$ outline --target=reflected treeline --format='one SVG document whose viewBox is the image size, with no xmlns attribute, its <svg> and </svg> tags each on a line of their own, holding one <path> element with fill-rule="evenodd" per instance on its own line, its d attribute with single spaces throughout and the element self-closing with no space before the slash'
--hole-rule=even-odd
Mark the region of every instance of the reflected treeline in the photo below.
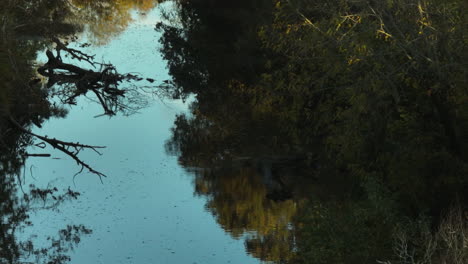
<svg viewBox="0 0 468 264">
<path fill-rule="evenodd" d="M 465 243 L 467 236 L 466 216 L 468 180 L 468 125 L 466 78 L 466 16 L 461 10 L 467 7 L 465 1 L 304 1 L 283 0 L 227 3 L 216 1 L 176 1 L 176 11 L 166 13 L 172 24 L 160 23 L 155 27 L 163 32 L 161 51 L 169 64 L 173 97 L 184 98 L 193 93 L 197 97 L 188 114 L 177 116 L 172 137 L 167 144 L 167 150 L 177 155 L 181 164 L 197 170 L 195 178 L 197 193 L 209 196 L 208 206 L 223 227 L 236 237 L 253 232 L 259 237 L 246 241 L 248 251 L 259 258 L 279 263 L 405 263 L 465 263 L 468 259 Z M 284 216 L 291 228 L 273 227 L 267 219 Z M 294 166 L 294 172 L 282 177 L 277 169 Z M 271 182 L 277 185 L 276 193 L 270 190 Z M 456 235 L 443 237 L 451 229 Z M 275 238 L 277 229 L 286 232 Z M 284 241 L 292 242 L 286 247 L 281 247 Z M 267 174 L 272 181 L 263 180 Z"/>
<path fill-rule="evenodd" d="M 88 5 L 100 3 L 109 8 L 120 5 L 119 10 L 124 10 L 129 17 L 133 8 L 148 9 L 156 5 L 157 1 L 138 1 L 134 2 L 106 1 L 80 2 L 80 8 L 69 1 L 23 1 L 17 0 L 4 3 L 2 41 L 2 70 L 5 81 L 1 92 L 2 106 L 2 138 L 5 142 L 2 147 L 6 149 L 11 148 L 12 152 L 4 151 L 3 153 L 13 153 L 20 160 L 35 154 L 25 153 L 24 148 L 32 144 L 34 138 L 43 141 L 38 146 L 43 147 L 45 143 L 71 157 L 84 169 L 101 177 L 106 175 L 93 169 L 78 157 L 79 152 L 86 149 L 97 151 L 100 146 L 91 146 L 85 144 L 61 141 L 32 133 L 30 127 L 34 125 L 40 128 L 42 122 L 51 117 L 64 117 L 67 111 L 63 106 L 75 104 L 78 97 L 87 96 L 102 106 L 104 115 L 112 116 L 118 114 L 130 115 L 147 106 L 151 96 L 158 96 L 157 86 L 138 86 L 129 82 L 145 80 L 152 83 L 156 80 L 149 78 L 145 79 L 131 74 L 120 74 L 112 64 L 100 63 L 94 59 L 94 55 L 84 53 L 80 49 L 90 45 L 89 43 L 75 44 L 76 48 L 70 47 L 69 43 L 77 41 L 76 35 L 82 33 L 87 24 L 86 20 L 76 21 L 72 20 Z M 37 52 L 45 49 L 48 61 L 35 72 L 34 66 Z M 106 19 L 119 19 L 123 14 L 116 14 Z M 14 139 L 16 134 L 21 140 Z M 87 62 L 88 68 L 82 64 Z M 44 79 L 48 80 L 44 86 Z"/>
<path fill-rule="evenodd" d="M 57 189 L 39 189 L 32 186 L 22 193 L 21 178 L 21 172 L 24 162 L 28 155 L 26 148 L 35 142 L 31 135 L 17 129 L 10 119 L 16 120 L 20 126 L 27 129 L 34 125 L 39 126 L 47 119 L 54 116 L 62 117 L 67 113 L 64 109 L 56 106 L 49 102 L 46 91 L 41 86 L 34 71 L 32 64 L 36 58 L 36 52 L 44 48 L 46 42 L 43 37 L 27 36 L 26 28 L 33 24 L 36 30 L 34 34 L 44 31 L 54 32 L 58 35 L 74 33 L 74 27 L 62 24 L 64 17 L 54 17 L 54 21 L 48 19 L 55 8 L 60 8 L 60 1 L 49 1 L 40 5 L 35 1 L 2 1 L 1 6 L 2 27 L 0 49 L 0 98 L 1 102 L 0 117 L 0 187 L 0 263 L 64 263 L 68 260 L 67 252 L 79 241 L 79 237 L 83 234 L 88 234 L 92 231 L 80 225 L 70 226 L 60 231 L 56 237 L 51 235 L 48 239 L 49 244 L 36 245 L 34 237 L 26 237 L 21 233 L 23 229 L 34 224 L 29 219 L 29 215 L 32 210 L 40 210 L 49 206 L 55 207 L 59 202 L 71 197 L 76 197 L 76 193 L 70 191 L 71 196 L 66 192 L 59 194 Z"/>
<path fill-rule="evenodd" d="M 27 193 L 21 191 L 16 176 L 20 177 L 18 172 L 12 175 L 10 171 L 0 170 L 0 249 L 0 263 L 18 264 L 25 263 L 52 263 L 57 264 L 66 263 L 70 260 L 69 253 L 80 241 L 82 236 L 90 234 L 91 230 L 82 225 L 68 225 L 62 229 L 58 230 L 57 234 L 50 234 L 44 238 L 47 241 L 39 244 L 36 241 L 37 235 L 33 234 L 28 236 L 22 233 L 25 229 L 30 228 L 35 224 L 29 220 L 30 213 L 34 211 L 44 210 L 48 210 L 56 208 L 62 203 L 71 199 L 76 199 L 80 194 L 69 189 L 62 192 L 55 188 L 41 189 L 31 185 Z"/>
<path fill-rule="evenodd" d="M 66 117 L 67 111 L 64 106 L 88 91 L 100 93 L 105 114 L 110 115 L 117 113 L 127 114 L 142 106 L 135 88 L 119 88 L 118 83 L 131 79 L 142 80 L 138 76 L 118 74 L 113 66 L 108 64 L 99 64 L 93 61 L 93 57 L 68 46 L 66 42 L 71 41 L 84 32 L 99 33 L 90 38 L 93 43 L 102 44 L 125 29 L 131 19 L 132 10 L 147 11 L 156 5 L 158 1 L 77 1 L 51 0 L 41 1 L 9 0 L 0 2 L 0 175 L 0 263 L 66 263 L 70 261 L 69 253 L 80 241 L 80 237 L 92 233 L 89 229 L 81 225 L 69 225 L 57 231 L 57 235 L 50 234 L 40 243 L 35 233 L 28 237 L 22 232 L 35 225 L 29 219 L 30 212 L 54 209 L 65 201 L 77 199 L 80 194 L 70 189 L 61 191 L 54 187 L 40 188 L 32 185 L 24 187 L 23 170 L 24 162 L 30 156 L 48 156 L 48 154 L 27 153 L 28 148 L 34 146 L 38 149 L 44 148 L 46 143 L 74 159 L 82 168 L 101 176 L 105 176 L 92 168 L 76 155 L 85 148 L 97 151 L 98 146 L 88 146 L 78 143 L 65 142 L 58 139 L 38 135 L 31 132 L 34 127 L 41 127 L 42 123 L 52 117 Z M 49 63 L 41 67 L 41 76 L 37 71 L 36 59 L 37 53 L 48 49 Z M 91 63 L 95 72 L 72 64 L 84 59 Z M 72 63 L 62 61 L 62 56 L 72 58 Z M 55 100 L 54 96 L 65 100 Z M 127 97 L 122 99 L 124 93 Z"/>
<path fill-rule="evenodd" d="M 157 3 L 162 2 L 157 0 L 102 0 L 98 1 L 88 0 L 71 0 L 69 3 L 69 7 L 73 14 L 72 16 L 68 16 L 68 21 L 74 24 L 82 25 L 87 29 L 89 34 L 86 36 L 95 44 L 106 44 L 109 40 L 123 32 L 132 20 L 132 12 L 136 10 L 139 16 L 144 16 L 149 11 L 155 7 Z"/>
<path fill-rule="evenodd" d="M 2 157 L 2 165 L 5 172 L 15 174 L 20 168 L 26 153 L 24 148 L 32 143 L 31 135 L 26 134 L 14 128 L 9 117 L 13 117 L 22 126 L 27 128 L 33 125 L 39 126 L 47 119 L 53 116 L 63 117 L 66 113 L 65 109 L 55 106 L 48 101 L 47 91 L 43 89 L 32 66 L 36 58 L 36 52 L 46 46 L 46 40 L 42 38 L 23 39 L 16 36 L 23 36 L 15 30 L 21 30 L 20 26 L 29 22 L 25 13 L 29 4 L 25 2 L 6 1 L 2 3 L 2 25 L 0 57 L 1 82 L 0 97 L 1 103 L 0 118 Z M 48 10 L 43 6 L 43 14 L 35 14 L 34 19 L 49 16 Z M 30 12 L 39 12 L 40 8 L 32 6 Z M 61 22 L 63 18 L 58 18 L 57 23 Z"/>
<path fill-rule="evenodd" d="M 199 170 L 195 172 L 195 194 L 209 197 L 206 208 L 214 214 L 218 223 L 236 239 L 245 237 L 247 251 L 255 257 L 270 261 L 283 261 L 290 260 L 293 254 L 294 244 L 293 227 L 291 223 L 299 206 L 298 202 L 279 196 L 282 186 L 278 183 L 280 176 L 274 177 L 267 171 L 272 168 L 261 168 L 254 164 L 241 162 L 235 167 L 229 166 L 208 170 Z M 271 199 L 275 194 L 278 199 Z"/>
<path fill-rule="evenodd" d="M 94 44 L 101 45 L 105 44 L 110 40 L 124 31 L 133 19 L 132 13 L 136 11 L 136 15 L 143 16 L 161 1 L 153 0 L 101 0 L 97 1 L 87 0 L 55 0 L 37 1 L 16 0 L 12 1 L 8 1 L 8 5 L 27 6 L 25 9 L 17 8 L 14 15 L 15 19 L 19 23 L 15 23 L 14 30 L 21 33 L 21 38 L 33 38 L 56 37 L 58 33 L 69 34 L 85 33 L 90 42 Z"/>
</svg>

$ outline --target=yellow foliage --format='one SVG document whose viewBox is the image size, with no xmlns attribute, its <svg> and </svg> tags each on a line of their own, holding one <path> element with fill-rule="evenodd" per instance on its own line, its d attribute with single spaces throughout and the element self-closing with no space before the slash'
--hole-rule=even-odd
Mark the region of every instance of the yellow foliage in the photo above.
<svg viewBox="0 0 468 264">
<path fill-rule="evenodd" d="M 113 37 L 123 32 L 132 20 L 131 11 L 136 10 L 145 13 L 157 5 L 158 1 L 154 0 L 103 0 L 99 1 L 91 0 L 71 0 L 71 3 L 74 7 L 73 16 L 69 17 L 69 21 L 75 24 L 82 25 L 86 25 L 89 30 L 91 40 L 96 44 L 105 44 Z"/>
</svg>

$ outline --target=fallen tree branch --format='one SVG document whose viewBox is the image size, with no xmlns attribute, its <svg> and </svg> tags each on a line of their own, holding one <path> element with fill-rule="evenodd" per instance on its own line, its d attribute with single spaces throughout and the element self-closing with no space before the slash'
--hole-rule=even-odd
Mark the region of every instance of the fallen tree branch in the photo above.
<svg viewBox="0 0 468 264">
<path fill-rule="evenodd" d="M 84 60 L 85 61 L 95 68 L 94 55 L 89 55 L 75 49 L 69 48 L 57 38 L 53 36 L 52 41 L 56 43 L 57 58 L 58 57 L 61 61 L 60 51 L 63 50 L 67 52 L 71 57 L 80 61 Z"/>
<path fill-rule="evenodd" d="M 10 115 L 9 118 L 10 122 L 17 128 L 24 133 L 28 134 L 37 138 L 48 144 L 54 148 L 59 150 L 67 155 L 77 162 L 77 164 L 81 166 L 81 169 L 75 176 L 83 171 L 85 167 L 89 172 L 99 176 L 100 181 L 102 182 L 102 177 L 107 177 L 106 175 L 100 172 L 95 170 L 89 165 L 79 158 L 78 155 L 82 150 L 86 149 L 90 149 L 96 152 L 97 154 L 102 155 L 97 149 L 106 148 L 103 146 L 97 146 L 87 145 L 79 143 L 67 142 L 63 141 L 53 138 L 49 138 L 46 136 L 42 136 L 34 133 L 25 128 L 21 125 Z"/>
<path fill-rule="evenodd" d="M 114 116 L 120 111 L 125 115 L 133 114 L 146 105 L 144 98 L 137 90 L 136 86 L 125 89 L 118 88 L 122 81 L 139 81 L 144 79 L 135 75 L 129 74 L 119 74 L 116 69 L 112 64 L 98 63 L 93 61 L 94 57 L 78 50 L 69 48 L 57 38 L 52 38 L 52 41 L 56 43 L 55 53 L 47 49 L 46 54 L 48 61 L 44 65 L 38 68 L 38 72 L 42 75 L 48 78 L 48 87 L 58 84 L 63 85 L 53 94 L 66 104 L 76 104 L 76 98 L 86 94 L 89 90 L 96 95 L 97 100 L 104 110 L 104 115 Z M 62 61 L 61 51 L 66 52 L 72 59 L 76 59 L 80 61 L 84 60 L 93 66 L 99 65 L 100 69 L 96 71 L 84 68 L 68 63 Z"/>
</svg>

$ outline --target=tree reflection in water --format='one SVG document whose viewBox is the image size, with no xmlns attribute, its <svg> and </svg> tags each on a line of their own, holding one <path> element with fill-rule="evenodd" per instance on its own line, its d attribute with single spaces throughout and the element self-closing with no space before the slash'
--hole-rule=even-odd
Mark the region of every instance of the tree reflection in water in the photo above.
<svg viewBox="0 0 468 264">
<path fill-rule="evenodd" d="M 195 174 L 196 193 L 208 197 L 207 207 L 215 216 L 219 224 L 237 238 L 246 237 L 247 250 L 258 258 L 279 263 L 373 263 L 380 259 L 385 263 L 411 263 L 419 259 L 437 262 L 466 263 L 466 248 L 452 245 L 464 245 L 466 226 L 461 212 L 467 201 L 467 123 L 468 117 L 464 47 L 465 1 L 455 0 L 447 2 L 431 0 L 415 3 L 411 1 L 314 1 L 290 0 L 225 2 L 219 1 L 181 0 L 175 2 L 174 24 L 157 23 L 156 28 L 163 32 L 162 51 L 172 77 L 164 86 L 172 97 L 185 99 L 191 94 L 197 95 L 188 115 L 178 115 L 167 150 L 179 156 L 180 163 L 188 168 L 197 168 Z M 34 189 L 24 197 L 17 195 L 20 182 L 19 171 L 28 155 L 26 148 L 34 144 L 34 135 L 26 132 L 51 117 L 64 117 L 67 111 L 50 102 L 51 87 L 42 86 L 30 64 L 36 57 L 36 52 L 50 46 L 47 39 L 91 32 L 97 37 L 89 37 L 93 43 L 104 43 L 127 26 L 131 18 L 130 7 L 139 7 L 142 13 L 152 4 L 148 1 L 58 1 L 54 0 L 36 1 L 2 1 L 2 24 L 0 58 L 0 118 L 2 175 L 2 231 L 2 258 L 14 264 L 31 251 L 59 263 L 66 260 L 66 246 L 57 240 L 44 252 L 18 240 L 14 232 L 29 224 L 27 214 L 33 201 L 46 202 L 77 194 L 68 190 L 61 197 L 54 188 L 43 190 Z M 59 94 L 65 103 L 87 92 L 95 94 L 106 114 L 118 113 L 122 97 L 115 85 L 95 76 L 121 78 L 111 68 L 94 71 L 80 83 L 74 75 L 87 76 L 83 71 L 64 64 L 59 55 L 49 51 L 49 63 L 43 73 L 69 86 Z M 60 236 L 61 241 L 78 242 L 76 234 L 89 233 L 87 229 L 79 226 L 67 228 Z M 442 217 L 457 200 L 462 208 Z M 300 176 L 315 184 L 310 188 Z M 64 75 L 50 72 L 68 70 Z M 25 130 L 17 129 L 12 119 Z"/>
<path fill-rule="evenodd" d="M 87 31 L 87 36 L 93 44 L 102 45 L 106 44 L 113 38 L 123 32 L 133 20 L 132 13 L 136 10 L 140 16 L 144 16 L 146 12 L 147 12 L 156 6 L 161 1 L 153 0 L 101 0 L 97 1 L 91 0 L 71 0 L 69 3 L 69 9 L 72 10 L 73 14 L 67 18 L 72 24 L 82 25 L 86 27 Z"/>
<path fill-rule="evenodd" d="M 273 201 L 267 197 L 268 191 L 264 176 L 257 168 L 246 164 L 239 167 L 230 167 L 201 170 L 195 173 L 195 194 L 208 197 L 207 208 L 213 214 L 220 225 L 235 238 L 245 238 L 247 251 L 255 257 L 267 261 L 285 262 L 292 258 L 294 250 L 294 237 L 291 223 L 297 211 L 298 203 L 291 199 Z"/>
<path fill-rule="evenodd" d="M 189 114 L 177 116 L 167 150 L 178 156 L 180 163 L 189 168 L 202 168 L 196 175 L 197 193 L 207 193 L 209 208 L 220 224 L 235 235 L 252 230 L 239 228 L 243 224 L 266 236 L 246 242 L 249 251 L 255 247 L 272 250 L 256 255 L 282 264 L 287 257 L 272 246 L 258 245 L 276 240 L 255 221 L 266 221 L 261 212 L 271 212 L 265 193 L 255 178 L 247 182 L 245 170 L 225 171 L 241 160 L 251 160 L 255 171 L 262 171 L 262 160 L 290 160 L 303 170 L 292 177 L 280 177 L 276 182 L 288 186 L 294 199 L 301 197 L 292 185 L 303 185 L 306 190 L 301 192 L 308 200 L 292 219 L 294 239 L 275 238 L 278 243 L 285 240 L 294 240 L 292 263 L 437 263 L 467 263 L 468 251 L 457 246 L 467 240 L 466 221 L 460 217 L 467 206 L 468 167 L 467 154 L 468 115 L 466 81 L 466 57 L 460 41 L 465 35 L 466 16 L 460 11 L 466 6 L 466 1 L 454 0 L 449 3 L 432 0 L 422 2 L 404 1 L 305 1 L 301 0 L 247 1 L 226 4 L 217 1 L 187 0 L 176 2 L 176 10 L 170 14 L 177 25 L 159 23 L 155 28 L 163 32 L 161 52 L 168 61 L 173 95 L 182 98 L 194 93 L 196 97 Z M 451 228 L 460 236 L 449 236 L 445 241 L 440 234 Z M 314 184 L 305 188 L 304 177 Z"/>
<path fill-rule="evenodd" d="M 144 12 L 157 5 L 157 1 L 84 1 L 74 0 L 70 1 L 54 0 L 38 1 L 14 0 L 0 2 L 0 37 L 0 263 L 49 263 L 53 264 L 66 263 L 70 260 L 69 253 L 80 241 L 80 237 L 91 233 L 91 230 L 82 225 L 69 225 L 57 231 L 57 236 L 51 234 L 40 243 L 35 235 L 28 237 L 22 232 L 35 226 L 28 216 L 33 212 L 56 209 L 66 201 L 78 199 L 80 194 L 70 189 L 60 190 L 54 187 L 40 188 L 33 185 L 25 186 L 22 172 L 25 160 L 30 156 L 49 156 L 46 154 L 28 153 L 27 149 L 32 146 L 42 149 L 45 142 L 68 154 L 84 167 L 91 170 L 77 155 L 84 145 L 41 136 L 31 132 L 34 127 L 41 127 L 42 123 L 52 117 L 65 117 L 67 113 L 64 103 L 73 103 L 73 99 L 84 94 L 84 90 L 96 90 L 96 95 L 107 115 L 125 112 L 127 114 L 145 106 L 143 100 L 137 99 L 140 94 L 119 88 L 117 84 L 125 79 L 138 78 L 132 75 L 118 75 L 112 65 L 107 65 L 93 76 L 100 75 L 101 79 L 77 85 L 75 77 L 84 77 L 89 71 L 71 64 L 65 65 L 67 72 L 59 54 L 51 55 L 54 61 L 42 68 L 43 75 L 48 78 L 48 85 L 43 84 L 43 78 L 35 73 L 35 61 L 38 52 L 51 47 L 55 41 L 55 48 L 62 50 L 62 57 L 67 53 L 72 56 L 79 54 L 75 59 L 84 59 L 87 55 L 77 50 L 68 49 L 61 41 L 65 39 L 73 39 L 84 32 L 88 32 L 93 43 L 103 44 L 124 30 L 131 20 L 132 9 Z M 62 97 L 70 100 L 61 104 L 52 98 L 59 92 Z M 62 89 L 56 86 L 58 82 L 62 85 Z M 103 85 L 97 88 L 98 83 Z M 123 93 L 127 96 L 124 100 Z"/>
<path fill-rule="evenodd" d="M 25 237 L 21 232 L 26 228 L 31 228 L 34 224 L 29 219 L 30 213 L 42 210 L 48 210 L 56 208 L 63 202 L 72 199 L 77 199 L 80 194 L 69 189 L 61 193 L 56 188 L 46 189 L 40 189 L 33 186 L 29 186 L 29 192 L 20 192 L 18 185 L 20 184 L 15 176 L 20 175 L 19 171 L 14 172 L 2 170 L 0 173 L 0 246 L 0 263 L 9 263 L 13 264 L 28 263 L 55 263 L 53 264 L 67 263 L 70 259 L 68 254 L 80 241 L 80 237 L 91 233 L 91 230 L 82 225 L 69 225 L 58 231 L 57 235 L 50 235 L 46 238 L 47 242 L 39 245 L 35 242 L 36 236 Z M 2 160 L 3 166 L 5 161 Z"/>
</svg>

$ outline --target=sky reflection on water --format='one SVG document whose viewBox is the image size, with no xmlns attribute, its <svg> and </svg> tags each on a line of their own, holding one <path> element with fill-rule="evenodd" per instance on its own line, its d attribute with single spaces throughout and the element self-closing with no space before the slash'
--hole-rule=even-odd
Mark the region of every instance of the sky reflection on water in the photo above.
<svg viewBox="0 0 468 264">
<path fill-rule="evenodd" d="M 80 169 L 73 161 L 59 152 L 48 149 L 41 151 L 61 159 L 31 158 L 26 162 L 27 184 L 33 183 L 37 186 L 46 186 L 50 183 L 60 189 L 71 188 L 83 194 L 79 199 L 60 206 L 58 211 L 40 211 L 32 215 L 33 227 L 25 233 L 39 233 L 39 237 L 52 233 L 68 224 L 83 224 L 93 230 L 93 235 L 83 238 L 82 242 L 71 256 L 71 263 L 196 263 L 200 264 L 219 263 L 256 263 L 260 262 L 246 254 L 243 239 L 236 240 L 222 230 L 209 212 L 204 209 L 206 198 L 194 197 L 192 179 L 188 172 L 178 165 L 176 157 L 167 156 L 164 150 L 164 143 L 170 136 L 170 131 L 176 114 L 186 110 L 187 105 L 179 101 L 154 101 L 151 106 L 130 117 L 116 116 L 110 119 L 106 117 L 93 118 L 103 112 L 99 105 L 87 99 L 80 99 L 77 106 L 71 108 L 66 119 L 52 119 L 34 132 L 52 137 L 89 144 L 106 146 L 101 157 L 90 151 L 83 152 L 81 157 L 96 169 L 108 175 L 102 185 L 96 175 L 85 173 L 78 175 L 73 183 L 73 175 Z M 154 10 L 145 16 L 137 18 L 124 32 L 104 46 L 90 47 L 85 50 L 108 62 L 112 62 L 121 73 L 134 72 L 160 81 L 169 78 L 164 62 L 158 53 L 158 34 L 153 28 L 159 18 L 158 10 Z"/>
</svg>

